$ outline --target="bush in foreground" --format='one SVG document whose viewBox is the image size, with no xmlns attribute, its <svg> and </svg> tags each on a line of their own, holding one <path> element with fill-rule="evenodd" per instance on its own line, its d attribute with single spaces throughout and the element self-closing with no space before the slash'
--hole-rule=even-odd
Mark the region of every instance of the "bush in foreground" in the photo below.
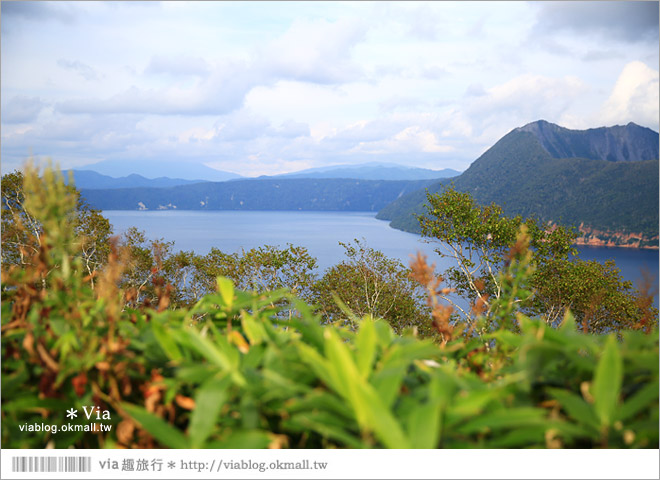
<svg viewBox="0 0 660 480">
<path fill-rule="evenodd" d="M 420 340 L 411 332 L 396 335 L 386 322 L 369 317 L 323 326 L 311 308 L 284 289 L 260 294 L 237 291 L 231 281 L 219 276 L 216 292 L 206 295 L 191 308 L 168 309 L 170 290 L 156 280 L 154 292 L 158 299 L 150 307 L 128 308 L 119 286 L 123 265 L 121 252 L 114 248 L 103 271 L 95 277 L 94 289 L 78 251 L 80 245 L 70 219 L 76 204 L 60 192 L 61 178 L 27 170 L 26 207 L 43 226 L 42 245 L 25 268 L 2 268 L 2 446 L 6 448 L 78 447 L 265 448 L 462 448 L 555 447 L 574 448 L 611 447 L 658 448 L 658 331 L 639 328 L 605 336 L 580 333 L 570 313 L 555 330 L 542 319 L 530 319 L 516 310 L 517 300 L 530 294 L 527 285 L 533 269 L 525 235 L 522 231 L 499 280 L 503 290 L 488 320 L 494 331 L 448 324 L 449 311 L 436 302 L 439 283 L 420 256 L 414 267 L 416 280 L 427 286 L 433 317 L 429 320 L 443 341 Z M 40 423 L 56 425 L 90 423 L 82 414 L 75 420 L 66 419 L 66 409 L 96 406 L 110 413 L 111 420 L 90 422 L 112 425 L 110 432 L 28 432 L 18 426 Z M 292 311 L 292 315 L 278 314 L 282 308 Z"/>
</svg>

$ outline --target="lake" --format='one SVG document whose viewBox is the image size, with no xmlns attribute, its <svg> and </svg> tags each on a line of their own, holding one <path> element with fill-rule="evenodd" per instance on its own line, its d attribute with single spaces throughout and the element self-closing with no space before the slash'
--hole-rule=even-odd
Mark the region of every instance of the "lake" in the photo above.
<svg viewBox="0 0 660 480">
<path fill-rule="evenodd" d="M 306 247 L 311 255 L 317 258 L 321 271 L 345 259 L 344 250 L 338 242 L 350 242 L 354 239 L 365 239 L 368 246 L 381 251 L 388 256 L 396 258 L 408 266 L 410 255 L 422 250 L 440 271 L 451 265 L 450 259 L 440 258 L 434 251 L 435 245 L 424 242 L 420 236 L 390 228 L 387 222 L 375 219 L 375 212 L 226 211 L 103 211 L 114 227 L 115 233 L 121 233 L 133 226 L 145 231 L 150 239 L 162 238 L 175 242 L 175 250 L 191 250 L 199 254 L 206 254 L 214 246 L 227 254 L 268 244 L 283 247 L 288 243 Z M 646 268 L 658 279 L 658 251 L 620 248 L 592 247 L 579 246 L 579 258 L 603 262 L 609 259 L 614 259 L 624 278 L 636 283 L 641 277 L 641 269 Z"/>
</svg>

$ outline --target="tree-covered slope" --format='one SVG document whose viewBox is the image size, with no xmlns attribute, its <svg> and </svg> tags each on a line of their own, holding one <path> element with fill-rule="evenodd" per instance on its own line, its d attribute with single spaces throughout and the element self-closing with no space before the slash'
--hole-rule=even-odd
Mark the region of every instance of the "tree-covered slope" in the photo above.
<svg viewBox="0 0 660 480">
<path fill-rule="evenodd" d="M 654 242 L 657 246 L 658 224 L 658 158 L 641 161 L 619 161 L 584 158 L 554 158 L 543 145 L 536 134 L 524 127 L 510 132 L 480 157 L 460 176 L 452 180 L 458 191 L 469 191 L 481 204 L 494 202 L 503 206 L 506 214 L 536 215 L 543 220 L 599 231 L 607 236 L 617 232 L 621 234 L 644 234 L 643 243 Z M 414 214 L 424 213 L 425 189 L 399 198 L 379 212 L 378 218 L 392 220 L 392 227 L 415 232 L 420 231 Z M 632 140 L 624 143 L 630 157 L 642 155 L 634 151 L 635 146 Z M 434 184 L 427 189 L 431 192 L 438 192 L 447 181 Z M 579 137 L 572 134 L 568 141 L 577 146 Z M 562 137 L 560 131 L 553 134 L 558 138 Z"/>
<path fill-rule="evenodd" d="M 82 195 L 92 207 L 103 210 L 151 210 L 164 209 L 195 210 L 296 210 L 319 211 L 377 211 L 400 196 L 427 186 L 433 182 L 428 180 L 412 181 L 380 181 L 341 179 L 264 179 L 260 180 L 239 180 L 227 182 L 213 182 L 164 188 L 130 188 L 124 189 L 82 190 Z"/>
</svg>

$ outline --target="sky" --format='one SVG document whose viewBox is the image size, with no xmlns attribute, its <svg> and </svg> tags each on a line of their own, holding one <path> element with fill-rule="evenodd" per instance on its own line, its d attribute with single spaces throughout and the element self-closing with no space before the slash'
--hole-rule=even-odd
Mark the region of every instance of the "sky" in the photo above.
<svg viewBox="0 0 660 480">
<path fill-rule="evenodd" d="M 268 175 L 336 164 L 392 162 L 413 167 L 462 170 L 510 130 L 542 118 L 573 130 L 634 123 L 659 131 L 659 2 L 77 2 L 1 2 L 0 7 L 1 53 L 0 149 L 3 173 L 21 166 L 28 156 L 50 157 L 63 168 L 76 168 L 102 161 L 152 161 L 200 164 L 246 176 Z"/>
</svg>

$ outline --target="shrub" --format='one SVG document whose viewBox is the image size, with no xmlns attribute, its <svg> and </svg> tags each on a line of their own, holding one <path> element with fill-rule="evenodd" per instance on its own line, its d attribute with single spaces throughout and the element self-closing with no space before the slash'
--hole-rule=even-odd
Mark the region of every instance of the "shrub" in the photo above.
<svg viewBox="0 0 660 480">
<path fill-rule="evenodd" d="M 122 268 L 121 254 L 114 249 L 93 290 L 68 221 L 76 205 L 58 190 L 62 179 L 28 170 L 25 179 L 47 192 L 25 205 L 41 223 L 45 241 L 26 269 L 2 267 L 2 441 L 5 448 L 81 447 L 260 448 L 372 448 L 642 447 L 658 448 L 658 329 L 624 331 L 621 337 L 581 333 L 569 312 L 556 330 L 541 319 L 529 319 L 511 306 L 527 291 L 530 256 L 522 233 L 500 278 L 502 293 L 493 312 L 500 327 L 475 336 L 447 330 L 441 345 L 406 332 L 398 336 L 387 322 L 366 315 L 351 328 L 335 324 L 323 324 L 311 308 L 288 291 L 242 292 L 228 278 L 217 277 L 215 290 L 189 308 L 167 309 L 169 289 L 158 287 L 151 307 L 125 308 L 119 286 Z M 96 406 L 111 413 L 111 432 L 48 433 L 23 431 L 18 426 L 33 423 L 86 423 L 86 419 L 67 420 L 66 409 Z M 424 259 L 418 259 L 415 276 L 422 278 Z M 294 305 L 294 316 L 278 314 Z M 48 273 L 49 283 L 40 281 Z"/>
</svg>

